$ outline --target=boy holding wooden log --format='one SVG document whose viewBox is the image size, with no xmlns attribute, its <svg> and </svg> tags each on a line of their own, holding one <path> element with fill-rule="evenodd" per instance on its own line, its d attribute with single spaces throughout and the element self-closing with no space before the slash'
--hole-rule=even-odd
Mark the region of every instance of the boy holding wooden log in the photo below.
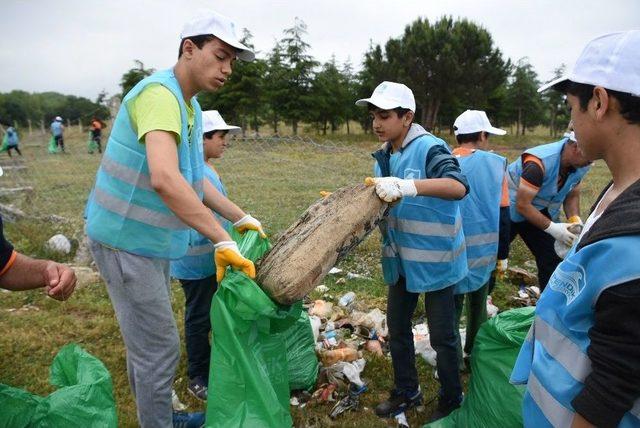
<svg viewBox="0 0 640 428">
<path fill-rule="evenodd" d="M 407 86 L 393 82 L 382 82 L 374 91 L 370 98 L 358 100 L 356 105 L 368 107 L 373 121 L 373 130 L 383 144 L 382 148 L 374 153 L 376 178 L 367 179 L 368 184 L 375 185 L 378 196 L 386 202 L 394 203 L 387 218 L 381 222 L 382 244 L 382 265 L 385 282 L 389 285 L 388 293 L 387 318 L 395 384 L 389 398 L 375 407 L 376 414 L 382 417 L 391 417 L 421 403 L 422 399 L 415 362 L 415 356 L 411 321 L 420 293 L 425 293 L 425 307 L 432 345 L 437 353 L 437 370 L 441 386 L 438 407 L 431 420 L 442 418 L 459 406 L 462 399 L 462 389 L 458 370 L 455 325 L 454 285 L 467 275 L 466 251 L 458 200 L 468 193 L 467 181 L 444 141 L 435 137 L 418 124 L 414 124 L 415 104 L 413 93 Z"/>
</svg>

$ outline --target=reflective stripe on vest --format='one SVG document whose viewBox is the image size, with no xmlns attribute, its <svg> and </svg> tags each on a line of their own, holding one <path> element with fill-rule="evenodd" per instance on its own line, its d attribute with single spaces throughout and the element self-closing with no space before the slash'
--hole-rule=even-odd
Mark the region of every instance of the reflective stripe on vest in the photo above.
<svg viewBox="0 0 640 428">
<path fill-rule="evenodd" d="M 540 211 L 547 209 L 553 221 L 557 221 L 564 201 L 569 193 L 582 179 L 589 170 L 590 166 L 579 168 L 567 176 L 562 188 L 558 189 L 558 181 L 562 151 L 569 139 L 565 138 L 556 142 L 535 147 L 527 150 L 515 161 L 509 165 L 507 177 L 511 204 L 510 212 L 512 220 L 516 222 L 525 221 L 524 217 L 516 209 L 516 197 L 523 166 L 522 161 L 524 154 L 531 154 L 540 159 L 544 167 L 544 175 L 542 185 L 533 199 L 531 204 Z"/>
<path fill-rule="evenodd" d="M 500 208 L 501 197 L 506 165 L 506 159 L 502 156 L 476 149 L 471 155 L 458 157 L 461 169 L 469 181 L 470 194 L 461 201 L 460 207 L 465 238 L 468 269 L 468 275 L 457 283 L 454 290 L 455 294 L 462 294 L 476 291 L 487 283 L 496 264 L 499 236 Z"/>
<path fill-rule="evenodd" d="M 594 309 L 602 292 L 611 287 L 640 278 L 640 267 L 628 254 L 629 248 L 638 248 L 640 240 L 639 236 L 621 236 L 598 241 L 575 252 L 575 246 L 554 272 L 536 307 L 536 317 L 527 339 L 523 345 L 513 370 L 512 383 L 527 382 L 527 388 L 522 409 L 526 426 L 539 425 L 542 418 L 554 426 L 569 426 L 574 414 L 571 402 L 581 391 L 585 380 L 592 370 L 592 365 L 587 353 L 590 342 L 589 331 L 594 323 Z M 619 426 L 640 426 L 640 398 L 623 418 Z M 617 269 L 609 269 L 614 261 Z"/>
<path fill-rule="evenodd" d="M 395 284 L 401 275 L 405 277 L 407 290 L 411 292 L 424 292 L 438 290 L 454 284 L 467 274 L 466 251 L 458 201 L 450 201 L 434 197 L 418 196 L 402 198 L 391 210 L 388 217 L 381 222 L 380 228 L 383 240 L 382 253 L 382 265 L 385 282 L 390 285 Z M 426 163 L 429 150 L 436 145 L 447 147 L 443 141 L 429 134 L 417 125 L 412 125 L 407 138 L 408 144 L 404 145 L 402 150 L 392 155 L 390 161 L 391 176 L 407 179 L 426 179 Z M 380 176 L 381 172 L 380 167 L 376 164 L 375 175 Z"/>
<path fill-rule="evenodd" d="M 145 146 L 139 142 L 128 112 L 128 105 L 150 84 L 160 84 L 169 89 L 179 103 L 181 118 L 181 140 L 177 146 L 178 164 L 181 175 L 192 187 L 201 200 L 203 196 L 203 159 L 201 134 L 201 110 L 195 98 L 190 101 L 194 111 L 194 125 L 189 133 L 188 115 L 181 88 L 171 70 L 165 70 L 143 79 L 125 96 L 115 120 L 96 178 L 96 182 L 88 200 L 86 211 L 88 236 L 108 246 L 142 256 L 175 259 L 186 254 L 190 240 L 190 230 L 167 206 L 151 185 Z"/>
</svg>

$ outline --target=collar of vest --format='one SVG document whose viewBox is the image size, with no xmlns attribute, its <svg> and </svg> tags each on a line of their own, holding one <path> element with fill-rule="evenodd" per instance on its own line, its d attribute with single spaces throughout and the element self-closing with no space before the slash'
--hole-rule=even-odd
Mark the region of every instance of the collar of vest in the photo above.
<svg viewBox="0 0 640 428">
<path fill-rule="evenodd" d="M 586 234 L 577 246 L 576 251 L 579 251 L 583 247 L 604 239 L 620 236 L 640 234 L 640 180 L 638 180 L 618 196 L 604 211 L 601 217 Z M 606 192 L 611 187 L 612 183 L 611 181 L 601 193 L 592 207 L 590 211 L 592 213 Z"/>
<path fill-rule="evenodd" d="M 418 124 L 412 123 L 408 133 L 403 141 L 401 148 L 403 150 L 412 142 L 418 138 L 424 135 L 428 135 L 429 134 L 422 126 Z M 383 151 L 390 152 L 391 148 L 391 143 L 388 141 L 382 144 L 381 148 Z"/>
</svg>

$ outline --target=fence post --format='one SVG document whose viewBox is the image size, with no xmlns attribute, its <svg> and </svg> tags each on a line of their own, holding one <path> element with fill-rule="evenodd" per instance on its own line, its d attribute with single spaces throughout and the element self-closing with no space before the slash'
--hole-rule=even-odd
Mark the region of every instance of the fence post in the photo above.
<svg viewBox="0 0 640 428">
<path fill-rule="evenodd" d="M 26 120 L 28 121 L 29 136 L 31 136 L 33 132 L 32 126 L 32 122 L 31 119 Z"/>
<path fill-rule="evenodd" d="M 45 131 L 44 118 L 40 120 L 40 126 L 42 135 L 45 135 Z"/>
<path fill-rule="evenodd" d="M 78 119 L 78 125 L 79 131 L 81 134 L 82 130 L 82 123 L 81 119 Z"/>
</svg>

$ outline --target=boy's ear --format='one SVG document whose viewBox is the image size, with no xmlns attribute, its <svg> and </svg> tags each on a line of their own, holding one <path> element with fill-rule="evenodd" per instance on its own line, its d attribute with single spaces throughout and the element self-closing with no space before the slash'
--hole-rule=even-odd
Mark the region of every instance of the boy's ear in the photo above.
<svg viewBox="0 0 640 428">
<path fill-rule="evenodd" d="M 593 90 L 593 97 L 595 104 L 595 112 L 594 110 L 595 118 L 598 120 L 602 119 L 610 107 L 611 99 L 606 91 L 607 90 L 600 86 L 596 86 Z"/>
</svg>

